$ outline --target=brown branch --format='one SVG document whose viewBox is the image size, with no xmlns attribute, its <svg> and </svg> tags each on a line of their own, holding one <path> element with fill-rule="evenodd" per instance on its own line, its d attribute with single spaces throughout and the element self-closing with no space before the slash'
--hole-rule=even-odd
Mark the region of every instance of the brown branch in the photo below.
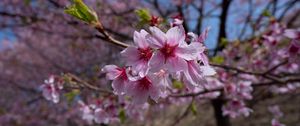
<svg viewBox="0 0 300 126">
<path fill-rule="evenodd" d="M 265 86 L 276 85 L 281 85 L 293 82 L 300 82 L 300 78 L 289 78 L 285 80 L 281 80 L 280 82 L 274 81 L 270 81 L 258 83 L 253 83 L 252 86 L 255 87 Z M 220 88 L 217 88 L 209 90 L 200 91 L 195 93 L 179 94 L 174 94 L 168 95 L 171 97 L 193 97 L 198 96 L 202 94 L 209 93 L 209 92 L 222 91 L 223 89 L 223 87 L 218 87 Z"/>
<path fill-rule="evenodd" d="M 66 73 L 68 74 L 64 74 L 69 77 L 70 77 L 79 83 L 83 85 L 83 86 L 96 91 L 103 92 L 101 93 L 113 94 L 111 91 L 97 87 L 91 84 L 77 76 L 71 73 Z"/>
<path fill-rule="evenodd" d="M 171 125 L 171 126 L 175 126 L 183 119 L 188 115 L 192 106 L 194 101 L 194 97 L 193 96 L 192 100 L 188 106 L 185 110 L 183 114 L 176 118 L 175 120 Z"/>
<path fill-rule="evenodd" d="M 107 33 L 100 22 L 97 22 L 94 27 L 96 27 L 94 28 L 98 30 L 98 32 L 100 32 L 104 37 L 104 39 L 111 43 L 123 48 L 125 48 L 129 46 L 128 44 L 122 42 L 115 39 Z"/>
</svg>

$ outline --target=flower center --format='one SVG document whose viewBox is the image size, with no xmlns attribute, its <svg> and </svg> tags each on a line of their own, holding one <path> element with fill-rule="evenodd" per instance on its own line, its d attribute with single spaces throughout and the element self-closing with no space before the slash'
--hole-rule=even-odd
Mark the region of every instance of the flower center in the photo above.
<svg viewBox="0 0 300 126">
<path fill-rule="evenodd" d="M 149 61 L 152 56 L 152 52 L 151 48 L 142 49 L 140 48 L 138 49 L 140 53 L 140 59 L 144 60 L 145 61 Z"/>
<path fill-rule="evenodd" d="M 119 70 L 121 72 L 119 76 L 117 76 L 123 79 L 123 80 L 127 80 L 128 78 L 126 72 L 126 68 L 117 68 L 117 70 Z"/>
<path fill-rule="evenodd" d="M 166 57 L 164 58 L 174 57 L 175 55 L 175 50 L 177 46 L 178 45 L 172 46 L 168 44 L 164 44 L 166 45 L 164 47 L 160 49 L 161 53 Z"/>
<path fill-rule="evenodd" d="M 142 90 L 148 90 L 151 86 L 152 84 L 150 80 L 146 77 L 143 78 L 138 81 L 139 88 Z"/>
</svg>

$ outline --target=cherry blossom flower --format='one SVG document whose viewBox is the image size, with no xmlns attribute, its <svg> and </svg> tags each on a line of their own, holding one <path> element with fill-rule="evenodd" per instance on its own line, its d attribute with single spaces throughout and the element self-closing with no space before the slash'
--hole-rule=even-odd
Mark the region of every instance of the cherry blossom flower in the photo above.
<svg viewBox="0 0 300 126">
<path fill-rule="evenodd" d="M 113 80 L 112 85 L 113 90 L 114 88 L 114 93 L 120 95 L 124 94 L 126 85 L 129 83 L 128 77 L 126 73 L 126 68 L 120 68 L 114 65 L 107 65 L 101 70 L 106 73 L 106 75 L 107 79 L 112 80 Z"/>
<path fill-rule="evenodd" d="M 275 106 L 269 106 L 268 109 L 273 115 L 275 118 L 279 118 L 283 116 L 283 114 L 280 109 L 278 105 L 273 105 Z"/>
<path fill-rule="evenodd" d="M 251 82 L 249 81 L 241 81 L 236 84 L 230 83 L 225 85 L 225 90 L 226 96 L 230 98 L 234 98 L 242 100 L 245 99 L 249 100 L 253 98 L 252 97 L 251 93 L 253 90 L 252 85 L 251 87 Z"/>
<path fill-rule="evenodd" d="M 200 44 L 198 43 L 192 43 L 189 45 L 184 41 L 185 39 L 185 32 L 182 26 L 177 26 L 170 29 L 165 33 L 156 27 L 150 27 L 150 30 L 153 36 L 149 36 L 148 41 L 152 47 L 159 50 L 155 52 L 153 56 L 150 60 L 150 66 L 154 71 L 158 71 L 163 68 L 170 72 L 175 72 L 182 71 L 186 69 L 187 69 L 187 64 L 186 60 L 194 60 L 196 59 L 199 52 L 203 51 Z"/>
<path fill-rule="evenodd" d="M 106 124 L 110 123 L 109 122 L 109 117 L 107 113 L 101 108 L 96 108 L 94 112 L 94 116 L 95 122 L 101 124 L 101 123 Z"/>
<path fill-rule="evenodd" d="M 60 86 L 55 85 L 55 78 L 54 76 L 50 76 L 48 80 L 45 80 L 44 84 L 41 87 L 43 92 L 43 96 L 46 97 L 44 98 L 50 101 L 54 101 L 52 102 L 57 103 L 59 102 L 59 95 L 58 90 L 61 89 L 62 89 L 62 88 L 61 84 Z"/>
<path fill-rule="evenodd" d="M 184 71 L 184 77 L 186 81 L 189 85 L 198 86 L 202 84 L 206 83 L 206 81 L 204 77 L 203 72 L 201 69 L 199 64 L 195 61 L 189 61 L 187 62 L 188 66 L 188 69 Z"/>
<path fill-rule="evenodd" d="M 147 42 L 145 37 L 148 35 L 150 35 L 144 30 L 139 31 L 141 32 L 134 32 L 134 42 L 136 46 L 131 46 L 122 51 L 121 54 L 124 58 L 126 61 L 126 65 L 132 66 L 133 70 L 138 71 L 140 76 L 142 77 L 146 75 L 149 70 L 149 61 L 152 56 L 153 50 L 152 50 Z"/>
<path fill-rule="evenodd" d="M 276 119 L 274 117 L 274 120 L 273 118 L 271 122 L 272 126 L 285 126 L 285 125 L 281 123 Z"/>
<path fill-rule="evenodd" d="M 243 101 L 239 100 L 233 100 L 229 101 L 225 106 L 224 105 L 222 109 L 223 111 L 223 115 L 227 115 L 231 117 L 231 118 L 235 118 L 241 115 L 243 115 L 247 117 L 247 115 L 248 117 L 251 111 L 252 113 L 252 110 L 246 107 Z"/>
<path fill-rule="evenodd" d="M 80 117 L 84 120 L 87 121 L 88 124 L 92 124 L 94 120 L 94 112 L 93 107 L 94 109 L 95 105 L 87 105 L 83 102 L 82 101 L 78 101 L 78 103 L 80 106 L 79 110 L 80 110 L 82 116 Z"/>
<path fill-rule="evenodd" d="M 127 92 L 125 93 L 132 97 L 133 103 L 136 104 L 141 104 L 146 102 L 149 96 L 152 100 L 153 100 L 157 102 L 161 94 L 162 86 L 166 84 L 160 84 L 163 82 L 162 79 L 157 76 L 156 76 L 153 74 L 148 74 L 147 76 L 140 78 L 140 79 L 129 84 L 126 90 Z"/>
</svg>

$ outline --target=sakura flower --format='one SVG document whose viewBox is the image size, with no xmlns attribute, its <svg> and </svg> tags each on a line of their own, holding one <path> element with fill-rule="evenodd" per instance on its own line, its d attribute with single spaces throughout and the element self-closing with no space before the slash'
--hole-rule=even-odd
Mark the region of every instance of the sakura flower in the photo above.
<svg viewBox="0 0 300 126">
<path fill-rule="evenodd" d="M 241 81 L 243 82 L 239 82 L 236 84 L 230 83 L 225 85 L 225 92 L 227 96 L 227 97 L 232 98 L 242 99 L 246 99 L 248 100 L 252 99 L 252 97 L 251 93 L 253 90 L 252 85 L 251 87 L 251 82 L 247 81 Z"/>
<path fill-rule="evenodd" d="M 208 62 L 208 58 L 205 54 L 204 52 L 205 48 L 203 45 L 204 41 L 207 39 L 208 33 L 210 29 L 210 27 L 207 27 L 199 36 L 191 32 L 188 33 L 188 35 L 192 37 L 191 43 L 192 42 L 201 43 L 201 45 L 202 45 L 204 49 L 203 51 L 199 53 L 198 57 L 198 61 L 199 59 L 205 66 L 204 65 L 205 69 L 206 69 L 211 71 L 211 73 L 213 69 L 210 66 Z M 216 73 L 214 72 L 212 73 L 210 74 L 212 74 Z"/>
<path fill-rule="evenodd" d="M 231 100 L 233 101 L 229 101 L 225 106 L 224 105 L 222 109 L 223 111 L 223 115 L 227 115 L 231 117 L 231 118 L 235 118 L 241 115 L 243 115 L 247 117 L 247 115 L 248 117 L 251 111 L 252 113 L 252 110 L 246 107 L 243 101 L 237 100 Z"/>
<path fill-rule="evenodd" d="M 284 35 L 287 37 L 291 39 L 296 39 L 300 40 L 300 29 L 295 30 L 297 29 L 287 29 L 284 31 Z"/>
<path fill-rule="evenodd" d="M 276 119 L 274 117 L 274 120 L 273 118 L 271 122 L 272 126 L 285 126 L 285 125 L 281 123 Z"/>
<path fill-rule="evenodd" d="M 191 85 L 198 86 L 202 84 L 206 83 L 206 81 L 203 74 L 203 70 L 202 72 L 200 66 L 196 61 L 189 61 L 187 62 L 188 66 L 188 70 L 187 68 L 184 72 L 184 78 L 186 79 L 186 83 Z"/>
<path fill-rule="evenodd" d="M 170 23 L 171 27 L 179 26 L 182 25 L 183 21 L 183 20 L 176 18 L 175 18 L 171 24 Z"/>
<path fill-rule="evenodd" d="M 210 29 L 210 27 L 207 27 L 199 36 L 193 33 L 194 32 L 189 32 L 188 35 L 192 37 L 192 42 L 196 42 L 205 43 L 203 42 L 207 39 L 208 33 Z"/>
<path fill-rule="evenodd" d="M 148 74 L 148 75 L 136 81 L 135 81 L 128 85 L 126 92 L 128 95 L 132 97 L 133 103 L 137 104 L 141 104 L 146 102 L 149 96 L 152 100 L 153 100 L 157 102 L 161 94 L 162 86 L 165 84 L 160 84 L 163 82 L 162 79 L 152 74 Z"/>
<path fill-rule="evenodd" d="M 115 94 L 121 95 L 124 94 L 126 85 L 129 83 L 128 77 L 126 73 L 126 68 L 120 68 L 114 65 L 107 65 L 101 70 L 106 73 L 106 75 L 109 80 L 113 80 L 112 84 L 112 88 L 113 88 Z"/>
<path fill-rule="evenodd" d="M 52 102 L 57 103 L 59 102 L 59 96 L 58 89 L 60 89 L 56 87 L 54 83 L 55 81 L 55 80 L 54 76 L 50 76 L 50 77 L 47 81 L 46 79 L 44 83 L 41 87 L 43 92 L 43 96 L 46 97 L 44 98 L 50 101 L 54 101 Z"/>
<path fill-rule="evenodd" d="M 185 70 L 187 68 L 187 64 L 186 60 L 192 60 L 196 59 L 198 54 L 202 51 L 203 51 L 203 48 L 201 48 L 201 44 L 197 43 L 191 43 L 189 46 L 185 41 L 185 32 L 182 26 L 175 26 L 177 27 L 173 27 L 167 31 L 167 33 L 162 32 L 161 30 L 156 27 L 151 27 L 150 30 L 152 32 L 152 36 L 149 36 L 147 40 L 153 48 L 159 50 L 155 52 L 153 56 L 150 60 L 150 65 L 151 69 L 155 71 L 159 71 L 161 68 L 165 68 L 170 72 L 176 72 Z"/>
<path fill-rule="evenodd" d="M 78 102 L 80 106 L 79 110 L 80 110 L 82 117 L 82 119 L 86 121 L 90 124 L 92 124 L 94 120 L 94 111 L 92 107 L 93 107 L 95 106 L 91 106 L 87 105 L 81 101 L 78 101 Z"/>
<path fill-rule="evenodd" d="M 150 105 L 147 103 L 142 104 L 138 105 L 134 104 L 127 104 L 125 108 L 126 112 L 127 115 L 131 118 L 136 119 L 140 121 L 144 121 L 145 117 L 144 119 L 144 114 L 147 109 L 148 109 Z"/>
<path fill-rule="evenodd" d="M 152 50 L 147 42 L 145 38 L 148 34 L 145 30 L 141 30 L 140 32 L 134 32 L 134 42 L 136 46 L 131 46 L 122 51 L 121 54 L 125 59 L 127 65 L 132 66 L 133 70 L 134 70 L 138 71 L 140 76 L 142 77 L 146 75 L 149 69 L 149 61 L 152 56 L 153 51 Z"/>
<path fill-rule="evenodd" d="M 268 107 L 268 110 L 273 114 L 275 118 L 279 118 L 283 116 L 283 114 L 280 109 L 278 105 L 276 105 Z"/>
<path fill-rule="evenodd" d="M 94 114 L 95 112 L 94 116 L 95 122 L 101 124 L 101 123 L 106 124 L 110 123 L 109 122 L 109 117 L 107 113 L 102 109 L 100 108 L 96 108 Z"/>
</svg>

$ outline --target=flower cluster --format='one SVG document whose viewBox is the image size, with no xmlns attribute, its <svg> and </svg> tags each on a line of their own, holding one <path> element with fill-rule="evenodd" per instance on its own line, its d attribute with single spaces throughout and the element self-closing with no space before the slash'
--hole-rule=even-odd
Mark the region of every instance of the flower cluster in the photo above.
<svg viewBox="0 0 300 126">
<path fill-rule="evenodd" d="M 43 85 L 41 87 L 43 94 L 44 98 L 50 101 L 54 101 L 52 102 L 57 103 L 59 102 L 59 90 L 62 90 L 63 88 L 63 80 L 60 79 L 60 78 L 53 75 L 51 75 L 48 80 L 45 80 Z"/>
<path fill-rule="evenodd" d="M 230 99 L 230 101 L 224 106 L 223 107 L 223 115 L 228 115 L 232 118 L 234 118 L 240 115 L 248 116 L 252 110 L 246 107 L 244 101 L 245 100 L 251 100 L 252 98 L 251 91 L 252 93 L 253 89 L 251 85 L 251 82 L 247 81 L 241 81 L 236 84 L 228 83 L 230 84 L 225 84 L 224 88 L 226 97 Z"/>
<path fill-rule="evenodd" d="M 178 79 L 186 84 L 186 87 L 198 87 L 206 83 L 205 76 L 215 75 L 214 69 L 209 66 L 207 57 L 204 53 L 205 49 L 203 42 L 207 36 L 208 29 L 199 36 L 189 32 L 192 38 L 190 42 L 186 40 L 187 37 L 182 25 L 176 25 L 168 30 L 166 33 L 155 27 L 150 27 L 150 33 L 144 30 L 134 32 L 134 46 L 130 46 L 121 52 L 122 57 L 126 60 L 126 67 L 118 67 L 114 65 L 108 65 L 103 68 L 102 71 L 107 73 L 107 77 L 109 80 L 113 80 L 112 85 L 115 94 L 121 96 L 125 95 L 130 96 L 134 104 L 141 104 L 146 102 L 149 97 L 153 100 L 157 102 L 160 97 L 166 92 L 166 88 L 170 87 L 171 83 L 171 77 Z"/>
<path fill-rule="evenodd" d="M 274 117 L 271 121 L 271 125 L 274 126 L 285 126 L 285 125 L 279 122 L 279 117 L 280 119 L 283 115 L 283 114 L 280 109 L 278 105 L 276 105 L 268 107 L 268 110 L 272 113 Z"/>
</svg>

